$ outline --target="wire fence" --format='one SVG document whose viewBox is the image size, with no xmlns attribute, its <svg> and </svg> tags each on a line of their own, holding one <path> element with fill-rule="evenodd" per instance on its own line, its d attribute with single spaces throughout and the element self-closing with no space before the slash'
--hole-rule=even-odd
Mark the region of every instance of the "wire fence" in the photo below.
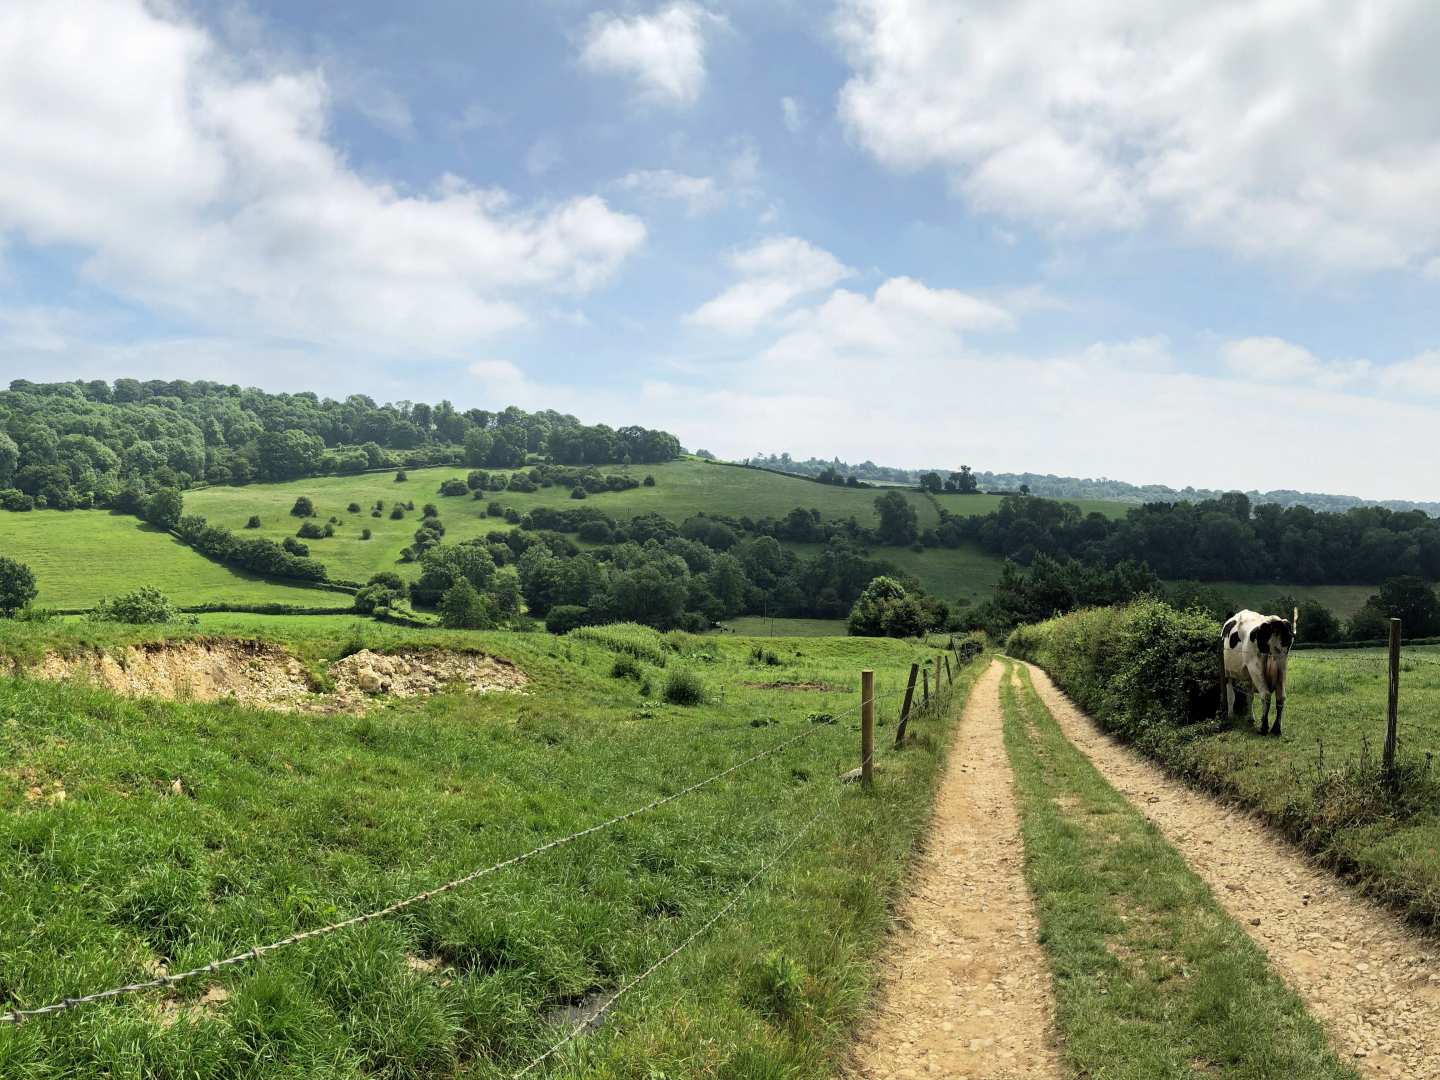
<svg viewBox="0 0 1440 1080">
<path fill-rule="evenodd" d="M 806 730 L 680 790 L 586 828 L 561 837 L 429 889 L 368 912 L 288 936 L 197 967 L 88 994 L 70 997 L 37 1008 L 13 1008 L 0 1014 L 0 1025 L 17 1025 L 29 1019 L 59 1014 L 84 1006 L 150 990 L 169 988 L 196 978 L 253 961 L 281 949 L 383 918 L 450 892 L 488 876 L 660 808 L 700 790 L 819 733 L 832 725 L 816 723 Z M 685 941 L 641 975 L 624 986 L 591 1017 L 523 1071 L 528 1072 L 580 1033 L 621 997 L 661 967 L 728 912 L 750 886 L 803 836 L 815 822 L 813 818 L 759 872 L 737 890 L 730 902 Z M 870 705 L 899 696 L 899 689 L 886 695 L 871 694 Z M 865 708 L 865 700 L 830 719 L 837 720 Z"/>
</svg>

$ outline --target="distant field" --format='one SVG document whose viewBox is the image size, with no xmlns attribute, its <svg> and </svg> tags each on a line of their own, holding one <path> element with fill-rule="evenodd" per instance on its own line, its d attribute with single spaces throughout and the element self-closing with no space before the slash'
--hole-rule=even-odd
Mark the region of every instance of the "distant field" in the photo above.
<svg viewBox="0 0 1440 1080">
<path fill-rule="evenodd" d="M 1280 595 L 1291 595 L 1300 600 L 1312 599 L 1331 609 L 1342 619 L 1349 619 L 1361 608 L 1367 599 L 1378 591 L 1378 586 L 1324 586 L 1285 584 L 1257 584 L 1233 582 L 1216 582 L 1213 586 L 1234 599 L 1237 609 L 1249 607 L 1258 610 Z"/>
<path fill-rule="evenodd" d="M 942 494 L 935 497 L 944 509 L 957 516 L 971 516 L 988 513 L 998 509 L 1005 496 L 982 494 L 968 495 Z M 1121 519 L 1134 505 L 1124 503 L 1091 499 L 1064 499 L 1055 501 L 1068 502 L 1077 506 L 1083 514 L 1098 513 L 1110 519 Z"/>
<path fill-rule="evenodd" d="M 992 588 L 1000 576 L 1003 560 L 972 547 L 927 549 L 923 553 L 907 548 L 876 547 L 869 550 L 869 558 L 893 564 L 902 571 L 916 577 L 928 592 L 951 603 L 960 602 L 974 604 L 990 598 Z M 789 548 L 803 555 L 812 555 L 822 549 L 819 544 L 788 544 Z"/>
<path fill-rule="evenodd" d="M 362 581 L 380 570 L 397 569 L 407 577 L 418 572 L 414 565 L 397 565 L 399 551 L 412 541 L 424 503 L 434 502 L 447 529 L 446 541 L 466 539 L 509 526 L 483 513 L 492 499 L 523 513 L 538 506 L 568 508 L 581 505 L 563 488 L 542 489 L 534 493 L 487 492 L 484 500 L 437 495 L 442 480 L 467 475 L 465 468 L 444 467 L 408 471 L 408 482 L 396 483 L 391 473 L 307 479 L 280 484 L 206 488 L 185 494 L 186 510 L 238 531 L 252 514 L 260 514 L 263 526 L 250 534 L 278 540 L 294 534 L 300 523 L 288 513 L 298 495 L 309 495 L 322 519 L 335 515 L 343 524 L 334 538 L 309 542 L 313 556 L 325 562 L 334 577 Z M 656 477 L 656 487 L 595 495 L 583 502 L 622 520 L 651 511 L 678 522 L 701 511 L 734 516 L 781 517 L 797 506 L 818 510 L 827 521 L 855 518 L 866 526 L 876 525 L 875 490 L 839 488 L 762 471 L 704 464 L 696 459 L 658 465 L 606 468 L 601 471 Z M 999 571 L 1000 562 L 975 552 L 931 552 L 923 555 L 892 549 L 876 549 L 876 554 L 918 572 L 922 563 L 931 564 L 920 576 L 949 599 L 975 599 L 987 592 Z M 992 511 L 1002 501 L 1000 496 L 940 496 L 941 505 L 955 514 L 977 514 Z M 939 521 L 932 498 L 906 491 L 924 529 Z M 401 521 L 391 521 L 387 513 L 394 502 L 413 501 L 418 509 Z M 1080 506 L 1113 514 L 1124 513 L 1124 506 L 1091 501 Z M 383 498 L 387 512 L 379 519 L 369 516 L 372 505 Z M 374 531 L 370 542 L 359 539 L 362 528 Z M 359 514 L 346 512 L 351 501 L 362 506 Z"/>
<path fill-rule="evenodd" d="M 803 619 L 793 618 L 768 618 L 756 616 L 748 616 L 725 620 L 721 633 L 728 631 L 738 636 L 751 637 L 815 637 L 848 636 L 846 620 Z"/>
<path fill-rule="evenodd" d="M 37 576 L 39 606 L 59 608 L 87 608 L 102 598 L 127 592 L 144 585 L 157 585 L 178 604 L 191 605 L 215 602 L 248 603 L 280 603 L 311 607 L 329 607 L 348 603 L 348 598 L 337 593 L 270 583 L 229 569 L 204 558 L 170 536 L 132 518 L 101 511 L 36 511 L 28 513 L 0 513 L 0 552 L 28 564 Z"/>
</svg>

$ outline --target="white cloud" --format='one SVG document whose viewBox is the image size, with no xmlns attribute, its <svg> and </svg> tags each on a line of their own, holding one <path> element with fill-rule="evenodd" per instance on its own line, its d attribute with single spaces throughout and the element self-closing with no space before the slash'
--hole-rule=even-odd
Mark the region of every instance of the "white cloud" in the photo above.
<svg viewBox="0 0 1440 1080">
<path fill-rule="evenodd" d="M 709 34 L 726 25 L 725 19 L 691 0 L 676 0 L 648 15 L 628 16 L 612 12 L 595 13 L 589 21 L 579 62 L 591 72 L 629 77 L 635 81 L 640 99 L 649 103 L 685 108 L 697 102 L 706 80 L 706 52 Z"/>
<path fill-rule="evenodd" d="M 663 169 L 659 170 L 642 170 L 630 173 L 617 182 L 617 187 L 649 199 L 672 200 L 684 203 L 689 216 L 698 216 L 722 207 L 727 199 L 712 177 L 698 177 Z"/>
<path fill-rule="evenodd" d="M 324 78 L 314 70 L 266 70 L 264 56 L 232 56 L 203 28 L 138 0 L 91 0 L 59 5 L 36 0 L 14 0 L 0 9 L 0 234 L 15 233 L 36 245 L 64 244 L 89 253 L 83 270 L 92 280 L 132 300 L 190 316 L 209 326 L 368 349 L 462 351 L 473 343 L 528 320 L 532 295 L 590 289 L 607 280 L 646 237 L 643 224 L 590 195 L 547 206 L 520 207 L 506 194 L 445 176 L 430 191 L 410 192 L 356 173 L 325 137 L 331 99 Z"/>
<path fill-rule="evenodd" d="M 782 119 L 786 128 L 792 133 L 799 133 L 806 125 L 808 121 L 808 114 L 803 104 L 795 98 L 789 96 L 781 97 L 781 105 Z"/>
<path fill-rule="evenodd" d="M 734 253 L 728 260 L 730 267 L 743 279 L 686 316 L 690 323 L 712 330 L 735 335 L 749 334 L 800 297 L 829 288 L 854 273 L 831 254 L 796 237 L 782 236 L 768 239 L 749 249 Z"/>
<path fill-rule="evenodd" d="M 789 318 L 747 360 L 727 366 L 720 385 L 650 384 L 635 406 L 695 444 L 732 457 L 763 449 L 914 465 L 958 464 L 1219 487 L 1299 487 L 1382 497 L 1422 497 L 1433 485 L 1430 470 L 1432 433 L 1440 424 L 1440 352 L 1428 353 L 1340 390 L 1323 381 L 1331 364 L 1317 359 L 1318 374 L 1279 385 L 1257 383 L 1248 369 L 1201 374 L 1185 370 L 1164 337 L 1102 341 L 1080 348 L 1031 355 L 978 348 L 967 339 L 977 330 L 1007 327 L 1006 312 L 980 298 L 896 278 L 869 296 L 841 289 Z M 1222 346 L 1224 356 L 1288 360 L 1297 371 L 1312 370 L 1299 347 L 1261 339 Z M 1382 448 L 1396 467 L 1379 475 L 1372 458 L 1355 447 Z M 1259 429 L 1272 453 L 1247 453 Z"/>
<path fill-rule="evenodd" d="M 1320 0 L 1131 3 L 1106 0 L 1060 5 L 1044 0 L 955 5 L 951 0 L 841 0 L 835 26 L 855 73 L 840 94 L 839 111 L 854 137 L 883 163 L 898 169 L 943 168 L 959 194 L 980 210 L 1064 228 L 1132 228 L 1158 219 L 1172 223 L 1190 237 L 1255 256 L 1285 256 L 1323 267 L 1361 269 L 1434 267 L 1440 245 L 1440 124 L 1429 105 L 1440 92 L 1440 67 L 1432 47 L 1440 30 L 1440 7 L 1426 0 L 1400 0 L 1379 6 Z"/>
</svg>

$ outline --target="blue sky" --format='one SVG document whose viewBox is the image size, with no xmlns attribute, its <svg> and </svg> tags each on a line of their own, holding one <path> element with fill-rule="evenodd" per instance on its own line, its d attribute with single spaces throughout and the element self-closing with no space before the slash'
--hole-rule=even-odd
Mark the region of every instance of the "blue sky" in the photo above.
<svg viewBox="0 0 1440 1080">
<path fill-rule="evenodd" d="M 906 464 L 1045 471 L 1177 484 L 1322 489 L 1379 497 L 1437 498 L 1429 464 L 1440 411 L 1440 116 L 1431 106 L 1440 88 L 1440 9 L 1416 0 L 1373 6 L 1305 0 L 1216 4 L 933 0 L 729 0 L 346 3 L 12 0 L 0 13 L 0 378 L 200 377 L 285 390 L 571 411 L 587 419 L 660 425 L 723 456 L 770 450 Z"/>
</svg>

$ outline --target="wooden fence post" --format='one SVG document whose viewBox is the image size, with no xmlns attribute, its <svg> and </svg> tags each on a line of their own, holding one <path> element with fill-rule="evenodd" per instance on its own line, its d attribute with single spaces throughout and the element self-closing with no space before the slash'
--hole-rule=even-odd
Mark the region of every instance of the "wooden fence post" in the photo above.
<svg viewBox="0 0 1440 1080">
<path fill-rule="evenodd" d="M 874 730 L 874 670 L 862 670 L 861 677 L 862 709 L 861 742 L 861 781 L 866 788 L 873 784 Z"/>
<path fill-rule="evenodd" d="M 895 744 L 897 748 L 902 746 L 910 714 L 919 671 L 919 663 L 912 663 L 910 670 L 897 731 Z"/>
<path fill-rule="evenodd" d="M 944 660 L 947 679 L 947 686 L 953 686 L 953 675 L 949 657 L 945 655 Z"/>
<path fill-rule="evenodd" d="M 1389 690 L 1387 714 L 1387 728 L 1383 751 L 1383 766 L 1387 773 L 1393 772 L 1397 740 L 1399 681 L 1400 671 L 1401 620 L 1392 617 L 1390 621 L 1389 636 Z"/>
<path fill-rule="evenodd" d="M 930 701 L 930 686 L 928 662 L 922 671 L 923 691 L 923 707 L 928 708 Z"/>
</svg>

